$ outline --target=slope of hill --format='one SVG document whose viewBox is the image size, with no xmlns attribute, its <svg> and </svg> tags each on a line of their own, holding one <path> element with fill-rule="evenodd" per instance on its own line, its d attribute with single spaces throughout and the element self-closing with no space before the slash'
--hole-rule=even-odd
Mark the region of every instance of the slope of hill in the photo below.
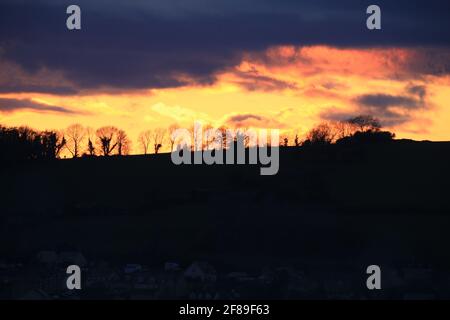
<svg viewBox="0 0 450 320">
<path fill-rule="evenodd" d="M 327 260 L 337 262 L 372 259 L 384 261 L 406 261 L 414 258 L 429 263 L 450 264 L 446 248 L 450 240 L 450 200 L 448 194 L 450 143 L 395 141 L 388 144 L 364 146 L 330 146 L 323 148 L 280 148 L 280 172 L 274 176 L 260 176 L 257 165 L 172 165 L 169 154 L 102 158 L 85 158 L 32 163 L 2 170 L 2 208 L 1 253 L 7 256 L 29 256 L 40 250 L 62 246 L 76 247 L 89 255 L 108 258 L 162 261 L 173 258 L 183 260 L 202 258 L 227 262 L 231 264 L 257 264 L 261 261 Z"/>
</svg>

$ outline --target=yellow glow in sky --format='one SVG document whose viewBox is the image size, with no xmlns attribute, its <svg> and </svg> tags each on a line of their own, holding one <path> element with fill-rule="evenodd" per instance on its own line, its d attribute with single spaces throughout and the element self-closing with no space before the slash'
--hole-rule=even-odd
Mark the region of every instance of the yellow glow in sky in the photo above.
<svg viewBox="0 0 450 320">
<path fill-rule="evenodd" d="M 209 86 L 190 86 L 181 88 L 145 90 L 116 93 L 93 93 L 71 96 L 31 93 L 0 95 L 0 98 L 27 99 L 44 104 L 64 107 L 75 112 L 70 114 L 50 111 L 28 110 L 23 109 L 0 113 L 0 124 L 12 126 L 26 125 L 38 129 L 62 129 L 73 123 L 80 123 L 87 127 L 96 128 L 107 125 L 113 125 L 125 130 L 135 143 L 140 131 L 158 127 L 167 127 L 174 123 L 188 127 L 196 120 L 205 120 L 219 127 L 234 115 L 258 115 L 261 127 L 278 127 L 283 130 L 304 133 L 329 115 L 341 112 L 356 115 L 362 111 L 354 99 L 359 96 L 380 94 L 419 100 L 418 106 L 392 106 L 388 109 L 404 116 L 407 121 L 391 124 L 387 129 L 395 132 L 398 138 L 410 138 L 418 140 L 450 140 L 450 112 L 446 106 L 450 101 L 450 78 L 425 75 L 418 76 L 408 71 L 408 62 L 415 57 L 413 50 L 391 49 L 339 49 L 319 46 L 302 48 L 288 47 L 273 48 L 264 53 L 264 59 L 255 54 L 249 54 L 235 67 L 218 73 L 216 82 Z M 414 86 L 426 87 L 426 95 L 422 100 L 407 90 Z"/>
</svg>

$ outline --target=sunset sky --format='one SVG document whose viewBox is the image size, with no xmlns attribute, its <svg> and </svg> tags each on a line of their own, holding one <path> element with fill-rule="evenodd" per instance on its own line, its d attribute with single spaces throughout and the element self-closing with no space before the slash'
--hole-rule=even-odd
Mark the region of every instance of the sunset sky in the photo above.
<svg viewBox="0 0 450 320">
<path fill-rule="evenodd" d="M 217 0 L 88 1 L 14 0 L 0 0 L 0 124 L 13 126 L 27 125 L 37 129 L 62 129 L 75 122 L 94 128 L 111 124 L 127 131 L 133 141 L 142 130 L 177 124 L 188 127 L 196 120 L 204 120 L 218 126 L 224 124 L 271 128 L 302 134 L 321 121 L 345 119 L 357 114 L 370 114 L 378 117 L 386 128 L 395 132 L 398 138 L 410 138 L 418 140 L 450 140 L 450 22 L 446 17 L 450 9 L 450 1 L 391 1 Z M 78 3 L 82 12 L 82 31 L 69 31 L 66 27 L 66 6 Z M 366 9 L 373 1 L 382 9 L 382 30 L 369 31 L 366 27 Z"/>
</svg>

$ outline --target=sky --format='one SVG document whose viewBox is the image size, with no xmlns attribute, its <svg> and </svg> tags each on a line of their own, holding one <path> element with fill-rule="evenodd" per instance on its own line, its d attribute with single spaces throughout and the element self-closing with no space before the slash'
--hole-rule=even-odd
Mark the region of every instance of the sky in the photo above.
<svg viewBox="0 0 450 320">
<path fill-rule="evenodd" d="M 77 0 L 0 0 L 0 124 L 14 126 L 25 125 L 38 129 L 60 130 L 76 122 L 94 128 L 111 125 L 124 129 L 134 141 L 143 130 L 175 124 L 188 128 L 197 120 L 207 121 L 214 125 L 241 126 L 279 129 L 285 132 L 303 134 L 320 122 L 345 119 L 360 114 L 369 114 L 379 118 L 385 128 L 396 133 L 397 138 L 409 138 L 417 140 L 450 140 L 450 89 L 450 2 L 445 0 L 410 1 L 252 0 L 133 0 Z M 81 30 L 71 31 L 66 28 L 66 7 L 75 3 L 81 7 Z M 366 29 L 366 7 L 375 3 L 381 8 L 382 30 Z"/>
</svg>

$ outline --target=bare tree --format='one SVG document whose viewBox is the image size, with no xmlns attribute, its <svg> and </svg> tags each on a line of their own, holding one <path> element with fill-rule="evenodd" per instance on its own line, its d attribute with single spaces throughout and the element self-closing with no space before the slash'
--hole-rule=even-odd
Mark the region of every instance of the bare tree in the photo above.
<svg viewBox="0 0 450 320">
<path fill-rule="evenodd" d="M 47 130 L 45 131 L 37 132 L 38 135 L 34 137 L 34 143 L 37 143 L 36 147 L 40 148 L 40 156 L 47 159 L 55 159 L 60 157 L 60 153 L 66 143 L 64 136 L 61 132 L 55 131 L 51 131 Z"/>
<path fill-rule="evenodd" d="M 191 150 L 194 151 L 201 151 L 203 146 L 202 136 L 201 132 L 202 130 L 202 126 L 196 123 L 190 128 L 191 136 Z"/>
<path fill-rule="evenodd" d="M 114 150 L 117 146 L 117 135 L 119 130 L 115 127 L 111 126 L 106 126 L 100 128 L 96 130 L 97 142 L 99 148 L 102 155 L 106 156 L 110 156 Z"/>
<path fill-rule="evenodd" d="M 87 150 L 89 155 L 91 156 L 95 156 L 96 152 L 95 151 L 95 147 L 91 139 L 88 139 L 88 143 Z"/>
<path fill-rule="evenodd" d="M 292 132 L 288 132 L 281 135 L 280 136 L 279 146 L 287 147 L 289 146 L 289 142 L 293 140 L 292 136 Z"/>
<path fill-rule="evenodd" d="M 301 144 L 300 134 L 299 131 L 301 130 L 297 129 L 293 129 L 295 130 L 292 130 L 290 135 L 289 136 L 289 140 L 291 141 L 291 145 L 297 147 L 299 147 Z"/>
<path fill-rule="evenodd" d="M 66 149 L 71 153 L 74 158 L 78 157 L 80 155 L 81 147 L 82 144 L 85 138 L 86 134 L 85 128 L 82 125 L 78 124 L 71 124 L 65 131 L 66 142 L 65 145 Z"/>
<path fill-rule="evenodd" d="M 55 158 L 60 158 L 60 155 L 62 150 L 66 144 L 66 140 L 63 132 L 59 131 L 56 134 L 57 141 L 56 142 Z"/>
<path fill-rule="evenodd" d="M 239 127 L 241 128 L 237 128 L 234 140 L 237 141 L 238 137 L 242 142 L 243 140 L 244 147 L 246 148 L 250 147 L 250 143 L 249 128 L 245 127 Z"/>
<path fill-rule="evenodd" d="M 218 129 L 220 136 L 222 145 L 222 149 L 226 149 L 227 148 L 227 144 L 229 143 L 227 135 L 227 127 L 223 125 Z"/>
<path fill-rule="evenodd" d="M 360 115 L 353 118 L 348 119 L 347 122 L 357 127 L 361 132 L 372 131 L 378 131 L 382 128 L 381 124 L 379 120 L 370 115 Z"/>
<path fill-rule="evenodd" d="M 332 123 L 332 126 L 336 136 L 336 139 L 340 139 L 353 135 L 355 132 L 355 126 L 348 121 L 337 121 Z"/>
<path fill-rule="evenodd" d="M 151 130 L 148 130 L 141 132 L 138 137 L 138 143 L 140 147 L 145 155 L 148 153 L 152 140 L 152 132 Z"/>
<path fill-rule="evenodd" d="M 170 144 L 170 151 L 172 152 L 174 148 L 174 146 L 177 142 L 177 137 L 174 135 L 172 134 L 180 127 L 176 124 L 172 124 L 169 128 L 168 131 L 168 140 Z"/>
<path fill-rule="evenodd" d="M 165 129 L 161 128 L 157 128 L 152 131 L 152 138 L 154 150 L 155 154 L 157 154 L 162 147 L 166 131 Z"/>
<path fill-rule="evenodd" d="M 95 148 L 94 144 L 95 138 L 95 131 L 90 127 L 86 127 L 86 133 L 88 141 L 87 144 L 87 154 L 91 156 L 94 156 L 95 154 Z"/>
<path fill-rule="evenodd" d="M 298 147 L 300 146 L 300 142 L 298 134 L 295 134 L 294 143 L 295 146 Z"/>
<path fill-rule="evenodd" d="M 307 141 L 313 144 L 328 144 L 332 143 L 335 138 L 335 133 L 333 132 L 333 128 L 327 123 L 321 123 L 316 127 L 312 129 L 307 133 L 306 137 Z"/>
<path fill-rule="evenodd" d="M 131 142 L 126 133 L 124 130 L 119 129 L 116 136 L 117 138 L 117 154 L 120 155 L 127 155 L 130 153 L 131 149 Z"/>
<path fill-rule="evenodd" d="M 206 124 L 203 128 L 204 133 L 203 134 L 203 142 L 202 149 L 204 150 L 208 150 L 211 148 L 215 149 L 216 137 L 216 131 L 214 127 L 210 124 Z"/>
</svg>

